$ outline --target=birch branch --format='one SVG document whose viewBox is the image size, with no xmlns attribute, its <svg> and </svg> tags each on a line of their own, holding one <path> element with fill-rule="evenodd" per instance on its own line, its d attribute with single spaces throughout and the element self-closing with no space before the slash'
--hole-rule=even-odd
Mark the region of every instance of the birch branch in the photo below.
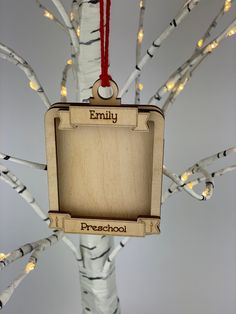
<svg viewBox="0 0 236 314">
<path fill-rule="evenodd" d="M 66 87 L 68 75 L 69 70 L 73 67 L 73 62 L 72 60 L 68 60 L 66 65 L 65 66 L 62 74 L 61 87 L 61 102 L 66 102 L 67 100 L 67 87 Z"/>
<path fill-rule="evenodd" d="M 224 38 L 231 36 L 230 33 L 236 25 L 236 18 L 223 30 L 224 31 L 214 39 L 208 44 L 204 46 L 200 51 L 194 52 L 192 56 L 177 69 L 168 79 L 157 91 L 150 99 L 148 103 L 150 104 L 154 100 L 160 101 L 165 94 L 168 92 L 174 91 L 170 98 L 173 104 L 173 99 L 175 99 L 174 93 L 181 91 L 175 87 L 177 82 L 182 79 L 185 74 L 193 68 L 196 69 L 196 65 L 200 65 L 201 61 L 215 49 L 216 49 Z M 169 106 L 169 104 L 167 101 L 162 108 L 165 112 Z M 182 86 L 181 90 L 185 87 Z M 232 33 L 233 36 L 236 33 Z"/>
<path fill-rule="evenodd" d="M 29 80 L 29 84 L 31 88 L 31 89 L 35 90 L 43 102 L 46 107 L 49 108 L 50 104 L 49 100 L 45 92 L 31 66 L 20 56 L 10 48 L 1 43 L 0 44 L 0 57 L 14 64 L 20 68 L 26 75 Z"/>
<path fill-rule="evenodd" d="M 37 4 L 39 7 L 43 12 L 44 17 L 45 17 L 54 22 L 58 25 L 65 31 L 67 32 L 68 31 L 64 24 L 56 17 L 55 16 L 47 7 L 42 4 L 41 3 L 39 0 L 35 0 Z"/>
<path fill-rule="evenodd" d="M 103 269 L 104 272 L 107 272 L 110 268 L 112 264 L 113 261 L 120 251 L 120 250 L 124 248 L 126 244 L 130 239 L 130 237 L 126 237 L 122 239 L 119 243 L 113 250 L 109 255 L 106 261 L 105 262 Z"/>
<path fill-rule="evenodd" d="M 140 0 L 140 4 L 139 2 L 140 8 L 139 19 L 137 36 L 136 45 L 136 64 L 140 63 L 142 45 L 144 34 L 144 25 L 143 27 L 144 21 L 144 17 L 146 6 L 146 0 Z M 135 80 L 135 104 L 140 104 L 140 92 L 142 89 L 142 85 L 140 82 L 140 76 L 139 74 Z"/>
<path fill-rule="evenodd" d="M 49 225 L 50 221 L 48 217 L 46 216 L 41 208 L 38 204 L 35 199 L 31 193 L 23 183 L 8 169 L 2 165 L 0 163 L 0 179 L 12 187 L 26 202 L 43 221 L 48 225 Z M 75 246 L 69 238 L 63 237 L 63 241 L 72 251 L 77 261 L 81 260 L 81 256 L 80 251 L 77 250 Z"/>
<path fill-rule="evenodd" d="M 130 75 L 126 81 L 124 86 L 121 90 L 118 97 L 122 97 L 128 90 L 133 81 L 134 81 L 141 72 L 141 71 L 146 63 L 152 58 L 165 39 L 171 34 L 173 30 L 177 28 L 178 26 L 184 19 L 197 5 L 200 1 L 201 0 L 190 0 L 184 5 L 180 11 L 180 13 L 170 22 L 168 26 L 161 34 L 156 40 L 154 40 L 152 44 L 147 51 L 147 52 L 142 58 L 139 63 L 135 66 L 135 69 Z"/>
<path fill-rule="evenodd" d="M 217 160 L 228 156 L 231 154 L 236 152 L 236 147 L 233 147 L 226 150 L 219 152 L 218 153 L 211 156 L 205 158 L 199 161 L 187 169 L 182 173 L 178 176 L 182 179 L 182 182 L 185 182 L 184 186 L 188 186 L 191 190 L 195 185 L 195 181 L 186 182 L 190 176 L 198 172 L 199 172 L 199 167 L 201 168 L 205 168 L 210 165 Z M 176 189 L 181 190 L 182 186 L 179 184 L 172 183 L 163 197 L 163 201 L 165 201 L 172 193 L 176 191 Z M 213 172 L 209 175 L 212 179 L 215 175 L 215 172 Z M 222 175 L 221 174 L 224 169 L 220 170 L 218 175 Z M 199 183 L 204 179 L 197 179 L 197 181 L 200 180 Z M 209 180 L 204 175 L 205 180 Z M 229 171 L 227 169 L 227 171 L 225 173 Z"/>
<path fill-rule="evenodd" d="M 30 243 L 25 244 L 19 248 L 7 254 L 6 254 L 4 258 L 0 258 L 0 270 L 14 262 L 30 253 L 35 250 L 43 244 L 45 243 L 49 245 L 49 244 L 53 244 L 56 242 L 56 238 L 57 240 L 61 239 L 62 232 L 59 232 L 57 231 L 49 237 Z"/>
<path fill-rule="evenodd" d="M 32 270 L 34 270 L 37 264 L 40 253 L 53 245 L 59 241 L 63 235 L 63 232 L 58 232 L 45 239 L 41 240 L 41 244 L 34 250 L 24 270 L 0 295 L 0 309 L 2 309 L 8 302 L 19 285 L 26 277 Z"/>
<path fill-rule="evenodd" d="M 35 169 L 43 170 L 47 170 L 47 165 L 45 164 L 43 164 L 22 159 L 12 156 L 4 154 L 5 153 L 0 152 L 0 159 L 11 161 L 15 163 L 21 164 Z"/>
<path fill-rule="evenodd" d="M 210 175 L 204 168 L 200 167 L 198 167 L 198 172 L 200 172 L 204 175 L 205 179 L 205 183 L 206 187 L 202 194 L 199 194 L 194 191 L 182 180 L 174 173 L 167 169 L 165 165 L 163 165 L 163 173 L 168 177 L 175 183 L 182 188 L 190 195 L 196 199 L 200 200 L 201 201 L 209 200 L 212 196 L 213 195 L 214 185 L 213 180 Z"/>
<path fill-rule="evenodd" d="M 232 165 L 210 173 L 210 176 L 213 178 L 224 175 L 225 174 L 236 170 L 236 165 Z M 177 192 L 181 192 L 182 190 L 183 189 L 179 186 L 175 185 L 176 186 L 173 190 L 169 189 L 164 194 L 162 198 L 162 204 L 171 196 L 175 193 Z M 205 181 L 205 177 L 203 176 L 198 178 L 197 179 L 186 182 L 186 185 L 192 188 Z"/>
<path fill-rule="evenodd" d="M 73 26 L 67 13 L 60 0 L 51 0 L 57 9 L 61 16 L 64 22 L 66 27 L 67 27 L 70 37 L 72 43 L 76 54 L 79 52 L 79 41 L 78 37 L 76 33 L 76 31 Z"/>
</svg>

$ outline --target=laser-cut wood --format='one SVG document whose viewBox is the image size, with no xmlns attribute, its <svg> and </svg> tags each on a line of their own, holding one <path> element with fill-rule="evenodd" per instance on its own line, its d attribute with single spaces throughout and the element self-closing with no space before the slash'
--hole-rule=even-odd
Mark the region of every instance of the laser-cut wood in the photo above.
<svg viewBox="0 0 236 314">
<path fill-rule="evenodd" d="M 108 99 L 99 98 L 99 94 L 93 91 L 94 97 L 91 104 L 55 104 L 48 111 L 45 118 L 48 173 L 49 197 L 50 210 L 49 215 L 51 222 L 50 227 L 62 229 L 66 232 L 77 233 L 140 236 L 159 233 L 162 175 L 164 119 L 161 110 L 155 106 L 120 105 L 120 100 L 113 97 L 119 93 L 115 91 L 110 104 Z M 94 84 L 97 92 L 99 83 Z"/>
</svg>

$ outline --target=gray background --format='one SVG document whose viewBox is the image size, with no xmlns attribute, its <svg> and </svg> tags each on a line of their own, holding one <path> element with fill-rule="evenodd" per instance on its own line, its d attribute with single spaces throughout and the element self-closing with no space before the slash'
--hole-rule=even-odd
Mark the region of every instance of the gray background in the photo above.
<svg viewBox="0 0 236 314">
<path fill-rule="evenodd" d="M 209 202 L 200 202 L 183 193 L 174 196 L 166 202 L 162 209 L 161 235 L 138 239 L 133 239 L 117 258 L 117 282 L 123 313 L 206 314 L 236 314 L 236 212 L 235 173 L 231 173 L 215 180 L 215 194 Z M 235 89 L 236 75 L 236 42 L 234 37 L 224 42 L 201 66 L 178 99 L 166 118 L 165 145 L 165 163 L 169 168 L 178 173 L 200 159 L 235 145 L 236 123 Z M 63 66 L 69 55 L 68 37 L 54 24 L 44 18 L 33 0 L 0 0 L 0 40 L 17 51 L 32 65 L 46 90 L 52 102 L 59 101 L 59 84 Z M 0 151 L 20 157 L 40 162 L 45 162 L 43 120 L 45 108 L 36 94 L 28 88 L 28 81 L 23 72 L 5 61 L 0 60 Z M 69 250 L 61 242 L 41 256 L 36 270 L 30 274 L 17 290 L 13 298 L 3 310 L 5 314 L 25 313 L 44 314 L 81 313 L 79 284 L 77 266 Z M 168 39 L 160 50 L 159 54 L 144 68 L 142 80 L 144 87 L 142 94 L 143 103 L 191 53 L 195 43 L 201 36 L 223 2 L 219 0 L 204 0 Z M 7 252 L 27 242 L 36 240 L 50 233 L 47 227 L 23 200 L 7 186 L 1 182 L 0 187 L 1 206 L 0 217 L 0 251 Z M 121 87 L 134 66 L 136 31 L 138 16 L 138 0 L 112 0 L 111 34 L 111 74 Z M 170 21 L 184 1 L 180 0 L 149 0 L 146 11 L 144 45 L 145 50 Z M 47 182 L 45 173 L 10 163 L 6 163 L 27 185 L 47 213 Z M 15 278 L 26 262 L 26 259 L 12 265 L 1 273 L 0 286 L 1 290 Z M 216 168 L 235 163 L 235 155 L 218 162 Z M 236 12 L 234 8 L 220 24 L 218 29 L 222 29 L 226 22 L 232 19 Z M 123 98 L 123 102 L 133 102 L 133 91 Z M 73 235 L 74 242 L 78 244 L 78 237 Z M 68 6 L 70 1 L 64 1 Z"/>
</svg>

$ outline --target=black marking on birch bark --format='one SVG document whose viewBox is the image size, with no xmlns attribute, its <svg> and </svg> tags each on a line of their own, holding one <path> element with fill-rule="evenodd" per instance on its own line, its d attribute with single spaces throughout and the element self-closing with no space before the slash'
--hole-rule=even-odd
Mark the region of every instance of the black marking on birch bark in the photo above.
<svg viewBox="0 0 236 314">
<path fill-rule="evenodd" d="M 86 42 L 80 42 L 81 45 L 86 45 L 87 46 L 92 44 L 98 41 L 100 41 L 100 37 L 98 37 L 98 38 L 90 40 Z"/>
<path fill-rule="evenodd" d="M 224 157 L 225 156 L 227 155 L 227 151 L 225 150 L 223 153 Z"/>
<path fill-rule="evenodd" d="M 22 194 L 26 189 L 25 185 L 22 189 L 23 190 L 18 191 L 18 194 Z"/>
<path fill-rule="evenodd" d="M 52 242 L 50 238 L 46 238 L 46 239 L 50 244 L 51 246 Z"/>
<path fill-rule="evenodd" d="M 212 179 L 215 175 L 215 172 L 214 171 L 211 175 Z"/>
<path fill-rule="evenodd" d="M 151 57 L 149 58 L 153 58 L 154 55 L 149 52 L 149 50 L 147 50 L 147 54 Z"/>
<path fill-rule="evenodd" d="M 87 291 L 83 291 L 84 294 L 88 294 L 88 292 Z"/>
<path fill-rule="evenodd" d="M 4 308 L 3 307 L 2 301 L 0 299 L 0 309 Z"/>
<path fill-rule="evenodd" d="M 87 279 L 92 281 L 95 280 L 105 280 L 111 276 L 113 274 L 114 270 L 114 268 L 107 276 L 103 277 L 90 277 L 83 274 L 82 273 L 82 277 L 86 278 Z"/>
<path fill-rule="evenodd" d="M 96 257 L 91 258 L 91 260 L 95 260 L 101 258 L 102 257 L 110 251 L 110 248 L 107 249 L 107 250 L 100 255 Z"/>
<path fill-rule="evenodd" d="M 44 91 L 42 87 L 41 87 L 36 91 L 39 92 L 43 93 Z"/>
<path fill-rule="evenodd" d="M 177 28 L 177 24 L 175 19 L 174 18 L 172 22 L 175 28 L 176 26 Z"/>
<path fill-rule="evenodd" d="M 33 198 L 31 202 L 28 203 L 31 204 L 35 203 L 35 199 Z"/>
<path fill-rule="evenodd" d="M 117 301 L 119 304 L 120 300 L 119 297 L 117 297 Z"/>
<path fill-rule="evenodd" d="M 35 250 L 34 249 L 33 245 L 31 243 L 27 244 L 30 246 L 31 251 Z"/>
<path fill-rule="evenodd" d="M 22 257 L 24 256 L 24 252 L 22 248 L 20 248 L 17 250 L 21 253 Z"/>
<path fill-rule="evenodd" d="M 160 48 L 160 45 L 159 44 L 155 44 L 155 41 L 153 41 L 152 45 L 157 48 Z"/>
<path fill-rule="evenodd" d="M 109 262 L 111 262 L 110 257 L 108 257 L 107 262 L 111 263 Z"/>
<path fill-rule="evenodd" d="M 86 245 L 81 244 L 80 247 L 90 250 L 92 250 L 96 249 L 96 246 L 92 247 L 84 246 Z"/>
<path fill-rule="evenodd" d="M 5 267 L 6 265 L 6 264 L 4 260 L 0 261 L 0 263 L 2 263 Z"/>
<path fill-rule="evenodd" d="M 90 97 L 86 99 L 81 100 L 83 101 L 81 102 L 86 103 L 90 100 Z"/>
<path fill-rule="evenodd" d="M 138 66 L 137 64 L 135 67 L 138 71 L 142 71 L 141 70 Z"/>
<path fill-rule="evenodd" d="M 217 153 L 217 158 L 220 158 L 220 153 Z"/>
<path fill-rule="evenodd" d="M 75 58 L 76 56 L 76 54 L 71 54 L 71 58 Z"/>
<path fill-rule="evenodd" d="M 47 170 L 47 166 L 46 164 L 43 170 Z"/>
<path fill-rule="evenodd" d="M 97 32 L 101 29 L 99 28 L 97 29 L 96 29 L 90 32 L 90 34 L 92 34 Z"/>
<path fill-rule="evenodd" d="M 92 310 L 90 308 L 86 307 L 85 310 L 90 312 Z"/>
<path fill-rule="evenodd" d="M 154 95 L 154 99 L 161 101 L 159 100 L 161 100 L 161 96 L 157 93 Z"/>
<path fill-rule="evenodd" d="M 117 306 L 117 307 L 113 313 L 111 314 L 116 314 L 119 308 L 119 306 Z"/>
<path fill-rule="evenodd" d="M 213 182 L 209 181 L 206 181 L 207 186 L 208 185 L 212 185 L 213 189 L 214 187 L 214 186 Z"/>
<path fill-rule="evenodd" d="M 79 259 L 76 260 L 79 262 L 83 261 L 83 258 Z"/>
<path fill-rule="evenodd" d="M 102 239 L 106 237 L 106 235 L 104 235 L 100 238 Z"/>
<path fill-rule="evenodd" d="M 100 1 L 98 0 L 91 0 L 89 1 L 84 1 L 79 4 L 79 7 L 83 6 L 82 5 L 87 3 L 87 4 L 91 3 L 92 4 L 96 4 Z"/>
<path fill-rule="evenodd" d="M 3 174 L 7 175 L 9 172 L 10 171 L 2 171 Z"/>
<path fill-rule="evenodd" d="M 188 11 L 191 12 L 191 9 L 188 2 L 187 7 Z"/>
<path fill-rule="evenodd" d="M 121 247 L 124 247 L 125 246 L 122 242 L 121 240 L 120 243 Z"/>
<path fill-rule="evenodd" d="M 48 217 L 44 219 L 43 220 L 43 221 L 47 221 L 51 219 Z"/>
<path fill-rule="evenodd" d="M 206 197 L 202 195 L 202 199 L 200 200 L 206 200 Z"/>
<path fill-rule="evenodd" d="M 56 237 L 57 241 L 58 239 L 58 235 L 56 234 L 51 235 L 55 237 Z"/>
<path fill-rule="evenodd" d="M 182 188 L 187 184 L 185 183 L 179 186 L 181 187 Z"/>
<path fill-rule="evenodd" d="M 7 155 L 2 159 L 7 160 L 11 158 L 9 157 L 11 156 Z"/>
</svg>

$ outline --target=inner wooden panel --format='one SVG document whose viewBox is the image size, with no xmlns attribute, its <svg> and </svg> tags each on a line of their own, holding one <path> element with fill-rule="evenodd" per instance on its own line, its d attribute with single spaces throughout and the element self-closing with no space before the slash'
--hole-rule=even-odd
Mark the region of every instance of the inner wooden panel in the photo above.
<svg viewBox="0 0 236 314">
<path fill-rule="evenodd" d="M 153 137 L 154 127 L 152 122 L 149 123 L 149 132 L 135 132 L 128 128 L 96 126 L 83 126 L 76 129 L 68 130 L 58 130 L 58 122 L 57 120 L 56 134 L 58 173 L 59 199 L 59 207 L 61 212 L 65 211 L 73 217 L 90 217 L 131 219 L 135 219 L 139 216 L 150 215 L 151 199 L 153 144 Z"/>
</svg>

